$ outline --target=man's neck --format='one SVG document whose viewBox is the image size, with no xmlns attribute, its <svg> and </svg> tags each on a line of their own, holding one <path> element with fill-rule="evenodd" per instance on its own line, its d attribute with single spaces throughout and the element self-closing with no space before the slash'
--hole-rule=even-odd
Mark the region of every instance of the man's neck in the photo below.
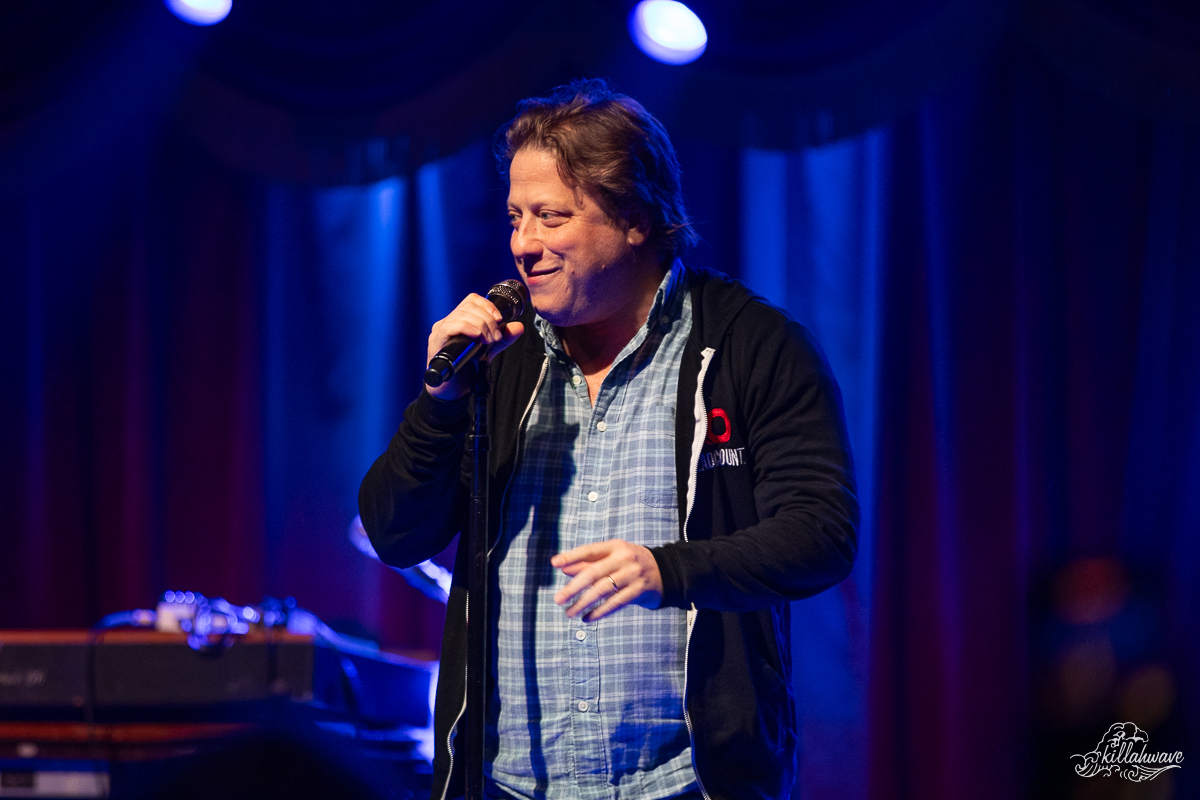
<svg viewBox="0 0 1200 800">
<path fill-rule="evenodd" d="M 646 321 L 663 277 L 668 269 L 666 265 L 658 265 L 647 270 L 645 280 L 630 292 L 630 302 L 609 318 L 593 323 L 557 329 L 559 336 L 567 353 L 587 377 L 606 373 L 622 350 L 636 335 Z"/>
</svg>

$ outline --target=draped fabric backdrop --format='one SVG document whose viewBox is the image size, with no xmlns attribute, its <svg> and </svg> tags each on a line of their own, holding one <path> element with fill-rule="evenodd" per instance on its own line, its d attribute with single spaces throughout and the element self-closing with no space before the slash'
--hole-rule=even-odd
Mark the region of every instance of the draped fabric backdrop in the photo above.
<svg viewBox="0 0 1200 800">
<path fill-rule="evenodd" d="M 421 47 L 387 65 L 393 86 L 370 67 L 395 47 L 366 14 L 329 33 L 356 42 L 344 94 L 307 60 L 288 62 L 288 35 L 258 49 L 271 4 L 252 5 L 243 28 L 200 33 L 139 2 L 115 22 L 84 2 L 74 23 L 32 4 L 11 15 L 0 79 L 0 627 L 88 626 L 110 611 L 151 606 L 164 589 L 189 589 L 243 603 L 291 595 L 335 627 L 432 658 L 439 648 L 442 609 L 349 544 L 358 482 L 419 388 L 427 329 L 465 294 L 512 275 L 503 197 L 485 134 L 511 113 L 515 100 L 574 74 L 612 74 L 666 121 L 679 150 L 691 210 L 704 241 L 687 260 L 738 276 L 815 331 L 842 385 L 864 507 L 861 555 L 850 580 L 794 607 L 795 668 L 802 746 L 799 798 L 955 798 L 1200 796 L 1200 618 L 1200 105 L 1200 27 L 1193 12 L 1172 3 L 928 3 L 900 21 L 867 13 L 887 4 L 847 3 L 839 24 L 813 18 L 828 59 L 769 72 L 765 55 L 721 51 L 714 26 L 713 65 L 672 73 L 624 50 L 596 4 L 553 24 L 596 26 L 598 36 L 532 67 L 516 55 L 541 31 L 531 20 L 480 13 L 454 48 L 438 40 L 431 9 L 467 13 L 478 4 L 449 2 L 393 23 Z M 1133 721 L 1150 734 L 1149 751 L 1183 751 L 1183 766 L 1143 785 L 1074 775 L 1073 766 L 1115 721 Z M 847 84 L 856 88 L 841 105 L 812 100 Z M 731 74 L 762 96 L 747 100 Z"/>
</svg>

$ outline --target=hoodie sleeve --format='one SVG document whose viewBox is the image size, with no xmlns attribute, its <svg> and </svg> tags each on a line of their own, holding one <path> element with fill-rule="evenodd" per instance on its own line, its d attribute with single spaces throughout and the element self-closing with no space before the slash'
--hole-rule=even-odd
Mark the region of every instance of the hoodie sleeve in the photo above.
<svg viewBox="0 0 1200 800">
<path fill-rule="evenodd" d="M 462 472 L 465 438 L 470 422 L 470 396 L 450 402 L 438 400 L 421 390 L 420 396 L 406 408 L 402 422 L 387 449 L 373 464 L 362 481 L 359 493 L 359 509 L 363 524 L 376 551 L 385 563 L 401 568 L 415 565 L 441 552 L 462 527 L 467 491 Z"/>
<path fill-rule="evenodd" d="M 705 403 L 711 415 L 716 405 L 724 414 L 715 444 L 711 438 L 704 448 L 687 525 L 688 540 L 665 545 L 653 551 L 663 578 L 663 606 L 708 608 L 724 611 L 748 611 L 806 597 L 832 586 L 848 575 L 856 555 L 859 512 L 850 448 L 839 389 L 821 349 L 806 329 L 777 310 L 756 301 L 738 318 L 714 356 L 705 385 Z"/>
</svg>

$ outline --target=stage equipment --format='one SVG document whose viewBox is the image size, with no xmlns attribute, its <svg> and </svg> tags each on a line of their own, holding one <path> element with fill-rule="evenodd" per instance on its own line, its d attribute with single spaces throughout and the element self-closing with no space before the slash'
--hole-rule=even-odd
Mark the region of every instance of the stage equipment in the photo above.
<svg viewBox="0 0 1200 800">
<path fill-rule="evenodd" d="M 468 600 L 471 613 L 467 625 L 467 676 L 465 722 L 465 779 L 467 800 L 483 800 L 483 753 L 486 706 L 486 678 L 490 662 L 490 642 L 488 596 L 488 505 L 489 477 L 487 465 L 490 446 L 486 418 L 487 399 L 490 386 L 489 364 L 473 360 L 485 349 L 481 341 L 460 335 L 451 338 L 431 360 L 425 376 L 426 385 L 438 387 L 464 367 L 470 366 L 472 374 L 473 426 L 468 438 L 468 451 L 472 464 L 468 524 Z M 502 314 L 502 322 L 508 322 L 522 315 L 528 296 L 526 287 L 519 281 L 510 279 L 494 285 L 486 296 Z"/>
<path fill-rule="evenodd" d="M 231 10 L 232 0 L 165 0 L 165 4 L 172 13 L 181 20 L 197 26 L 209 26 L 220 22 L 226 18 Z"/>
<path fill-rule="evenodd" d="M 432 749 L 431 693 L 438 665 L 379 650 L 374 643 L 337 633 L 293 601 L 267 598 L 261 606 L 238 606 L 193 592 L 166 592 L 157 607 L 109 615 L 90 630 L 12 630 L 0 632 L 0 796 L 106 797 L 167 773 L 176 759 L 223 749 L 229 736 L 311 731 L 330 736 L 375 763 L 406 786 L 428 787 Z"/>
<path fill-rule="evenodd" d="M 639 49 L 648 56 L 662 63 L 676 65 L 691 63 L 702 55 L 707 45 L 707 32 L 700 18 L 687 6 L 674 0 L 642 0 L 632 11 L 628 20 L 630 35 Z"/>
<path fill-rule="evenodd" d="M 236 634 L 209 634 L 203 646 L 197 649 L 193 634 L 121 629 L 96 634 L 85 630 L 0 631 L 0 720 L 122 721 L 266 721 L 281 714 L 356 723 L 374 727 L 395 726 L 427 727 L 430 722 L 429 695 L 435 667 L 345 639 L 332 643 L 318 635 L 265 629 Z"/>
<path fill-rule="evenodd" d="M 447 602 L 451 583 L 452 573 L 431 559 L 412 567 L 402 568 L 385 565 L 401 575 L 411 586 L 427 596 L 444 604 Z M 357 514 L 348 526 L 348 537 L 357 550 L 371 558 L 382 563 L 363 527 L 361 517 Z"/>
<path fill-rule="evenodd" d="M 466 752 L 465 776 L 466 788 L 465 800 L 483 800 L 485 722 L 487 702 L 486 679 L 490 666 L 490 613 L 488 593 L 489 579 L 488 519 L 489 481 L 488 460 L 490 441 L 487 425 L 487 401 L 490 388 L 490 366 L 487 361 L 476 365 L 473 378 L 473 426 L 467 442 L 472 464 L 468 534 L 468 607 L 474 614 L 467 619 Z"/>
</svg>

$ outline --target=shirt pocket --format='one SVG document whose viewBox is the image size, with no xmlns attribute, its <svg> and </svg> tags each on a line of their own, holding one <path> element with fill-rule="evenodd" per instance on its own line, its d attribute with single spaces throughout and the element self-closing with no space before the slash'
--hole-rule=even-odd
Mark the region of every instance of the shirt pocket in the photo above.
<svg viewBox="0 0 1200 800">
<path fill-rule="evenodd" d="M 637 482 L 636 496 L 641 504 L 655 508 L 675 508 L 677 504 L 674 436 L 675 408 L 664 405 L 652 405 L 639 414 L 634 426 L 634 478 Z"/>
</svg>

